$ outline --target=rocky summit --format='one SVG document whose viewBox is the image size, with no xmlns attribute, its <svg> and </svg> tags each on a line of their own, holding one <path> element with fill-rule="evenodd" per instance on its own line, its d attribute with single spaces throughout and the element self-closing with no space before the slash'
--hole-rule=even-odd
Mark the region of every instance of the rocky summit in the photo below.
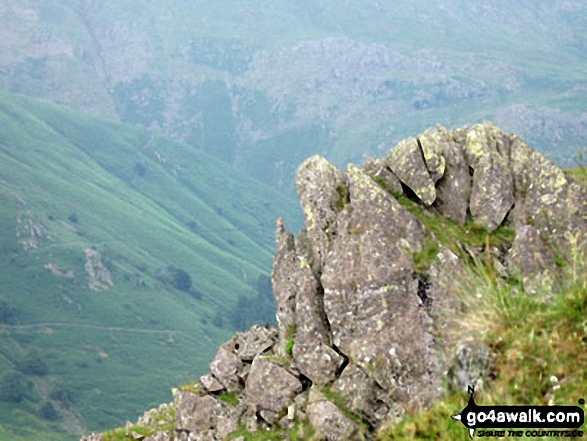
<svg viewBox="0 0 587 441">
<path fill-rule="evenodd" d="M 148 412 L 136 423 L 114 432 L 83 437 L 84 441 L 115 439 L 113 433 L 147 441 L 246 439 L 244 434 L 279 427 L 301 426 L 298 439 L 339 440 L 373 439 L 377 428 L 401 421 L 406 413 L 428 408 L 448 390 L 458 391 L 485 380 L 492 370 L 491 348 L 454 331 L 460 326 L 457 318 L 463 297 L 474 292 L 472 268 L 483 268 L 497 278 L 517 281 L 521 295 L 556 298 L 561 263 L 569 259 L 569 240 L 574 240 L 575 249 L 585 254 L 587 246 L 587 190 L 513 134 L 508 134 L 489 122 L 451 130 L 437 126 L 397 144 L 384 159 L 368 159 L 362 168 L 350 164 L 344 173 L 319 155 L 309 158 L 298 167 L 296 179 L 306 227 L 296 237 L 279 222 L 276 234 L 276 249 L 272 279 L 276 305 L 277 328 L 255 326 L 221 346 L 207 373 L 199 382 L 173 390 L 174 402 Z"/>
</svg>

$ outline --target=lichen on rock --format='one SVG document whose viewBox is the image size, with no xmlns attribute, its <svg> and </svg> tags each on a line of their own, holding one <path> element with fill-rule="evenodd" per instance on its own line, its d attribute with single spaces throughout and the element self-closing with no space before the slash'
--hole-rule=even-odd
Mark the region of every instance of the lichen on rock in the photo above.
<svg viewBox="0 0 587 441">
<path fill-rule="evenodd" d="M 209 371 L 199 382 L 174 392 L 175 430 L 151 434 L 142 440 L 165 441 L 219 440 L 244 431 L 276 430 L 278 434 L 299 424 L 313 431 L 315 439 L 339 440 L 372 439 L 378 428 L 401 421 L 406 413 L 428 408 L 449 389 L 456 392 L 487 378 L 494 362 L 489 345 L 460 334 L 458 315 L 463 306 L 463 296 L 475 294 L 471 266 L 483 267 L 502 282 L 520 282 L 520 295 L 532 295 L 547 282 L 551 299 L 557 295 L 558 268 L 570 258 L 563 252 L 572 240 L 572 251 L 585 253 L 587 246 L 587 190 L 516 137 L 487 122 L 450 131 L 438 125 L 400 143 L 383 159 L 368 159 L 363 169 L 350 164 L 345 174 L 319 155 L 302 162 L 296 176 L 306 227 L 296 236 L 278 224 L 272 279 L 276 308 L 277 328 L 255 326 L 220 346 Z M 104 441 L 99 435 L 92 435 L 84 441 Z"/>
</svg>

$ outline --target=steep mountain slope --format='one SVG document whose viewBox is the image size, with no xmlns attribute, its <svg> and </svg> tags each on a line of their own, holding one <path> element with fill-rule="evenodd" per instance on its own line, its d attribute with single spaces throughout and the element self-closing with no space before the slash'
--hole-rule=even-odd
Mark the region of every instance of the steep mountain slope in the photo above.
<svg viewBox="0 0 587 441">
<path fill-rule="evenodd" d="M 293 201 L 238 172 L 205 153 L 147 130 L 96 119 L 23 97 L 0 94 L 0 344 L 0 380 L 3 393 L 0 399 L 0 427 L 25 439 L 38 439 L 37 428 L 74 432 L 105 427 L 131 416 L 145 405 L 163 400 L 170 386 L 202 370 L 212 356 L 215 346 L 236 328 L 235 323 L 248 324 L 251 319 L 270 320 L 270 316 L 239 317 L 235 306 L 255 302 L 260 310 L 267 294 L 261 291 L 270 269 L 273 241 L 267 235 L 279 215 L 296 219 Z"/>
<path fill-rule="evenodd" d="M 3 0 L 0 4 L 0 88 L 71 105 L 85 112 L 98 113 L 159 130 L 205 150 L 272 185 L 293 186 L 293 173 L 299 161 L 319 152 L 340 166 L 367 153 L 380 154 L 402 138 L 437 123 L 453 126 L 487 118 L 522 136 L 558 163 L 570 165 L 577 148 L 587 142 L 586 38 L 587 6 L 579 0 L 557 3 L 541 0 L 510 2 L 495 0 L 480 5 L 462 0 L 384 2 L 377 0 L 276 2 L 260 0 L 229 0 L 220 3 L 208 0 L 166 2 L 91 0 L 81 2 L 69 0 Z"/>
<path fill-rule="evenodd" d="M 276 302 L 277 327 L 253 327 L 220 346 L 207 375 L 173 390 L 173 402 L 147 412 L 134 424 L 100 434 L 87 435 L 82 441 L 140 440 L 144 441 L 297 440 L 359 441 L 397 439 L 469 439 L 469 431 L 451 417 L 466 406 L 466 391 L 474 388 L 485 404 L 532 405 L 585 405 L 587 327 L 584 322 L 587 305 L 587 188 L 528 146 L 522 139 L 486 122 L 450 131 L 438 125 L 398 143 L 385 158 L 369 161 L 361 168 L 350 163 L 345 173 L 317 154 L 300 164 L 295 177 L 307 227 L 296 236 L 278 224 L 272 279 Z M 473 423 L 466 417 L 467 429 L 485 429 L 491 417 Z M 582 416 L 569 423 L 568 429 L 576 429 L 583 424 Z"/>
</svg>

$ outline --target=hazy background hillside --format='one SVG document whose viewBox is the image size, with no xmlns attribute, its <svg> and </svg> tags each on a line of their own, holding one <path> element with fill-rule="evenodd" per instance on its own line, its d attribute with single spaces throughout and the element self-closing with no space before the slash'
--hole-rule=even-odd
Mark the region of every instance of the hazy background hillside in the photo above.
<svg viewBox="0 0 587 441">
<path fill-rule="evenodd" d="M 66 104 L 80 110 L 154 128 L 206 151 L 268 183 L 292 189 L 291 175 L 299 160 L 318 151 L 340 164 L 385 150 L 396 141 L 438 122 L 450 126 L 490 118 L 509 130 L 517 132 L 558 162 L 570 164 L 578 146 L 587 143 L 587 33 L 587 5 L 581 0 L 554 2 L 539 0 L 472 2 L 462 0 L 385 2 L 379 0 L 298 2 L 251 0 L 150 2 L 146 1 L 68 0 L 1 0 L 0 5 L 0 85 L 5 89 Z"/>
<path fill-rule="evenodd" d="M 238 329 L 269 320 L 274 312 L 269 276 L 272 261 L 274 220 L 281 214 L 297 226 L 295 203 L 262 184 L 247 177 L 205 153 L 152 132 L 76 114 L 43 103 L 0 93 L 0 439 L 48 439 L 54 431 L 57 439 L 64 439 L 63 430 L 75 433 L 109 427 L 134 416 L 143 409 L 169 399 L 170 388 L 195 377 L 206 368 L 218 346 Z"/>
<path fill-rule="evenodd" d="M 272 315 L 270 279 L 274 221 L 282 215 L 294 231 L 301 225 L 292 175 L 300 161 L 318 152 L 340 166 L 350 161 L 361 163 L 366 155 L 383 156 L 394 143 L 439 122 L 451 128 L 488 118 L 520 136 L 562 166 L 574 165 L 577 149 L 587 144 L 587 4 L 581 0 L 550 1 L 542 0 L 472 2 L 463 0 L 386 2 L 377 0 L 276 1 L 260 0 L 183 0 L 154 2 L 143 0 L 0 0 L 0 335 L 0 439 L 38 439 L 39 433 L 72 433 L 115 426 L 144 409 L 168 399 L 168 388 L 203 372 L 219 342 L 254 321 L 264 321 Z"/>
</svg>

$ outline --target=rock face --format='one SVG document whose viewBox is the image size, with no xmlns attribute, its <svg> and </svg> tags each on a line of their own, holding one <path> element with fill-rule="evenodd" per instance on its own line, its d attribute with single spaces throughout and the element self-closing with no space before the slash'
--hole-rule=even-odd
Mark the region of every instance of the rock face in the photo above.
<svg viewBox="0 0 587 441">
<path fill-rule="evenodd" d="M 449 330 L 456 325 L 450 315 L 461 308 L 456 292 L 470 289 L 466 261 L 485 262 L 502 278 L 514 278 L 522 284 L 526 295 L 537 295 L 547 282 L 550 295 L 556 295 L 557 264 L 569 257 L 565 250 L 571 237 L 577 250 L 586 252 L 587 191 L 518 138 L 487 122 L 451 131 L 439 126 L 399 143 L 384 159 L 369 159 L 363 169 L 350 165 L 345 174 L 319 155 L 308 159 L 299 167 L 296 180 L 307 227 L 296 237 L 279 224 L 272 277 L 276 305 L 277 329 L 253 327 L 220 347 L 209 372 L 198 383 L 174 392 L 174 430 L 156 430 L 144 440 L 223 440 L 241 426 L 250 431 L 304 424 L 311 428 L 315 440 L 368 440 L 379 426 L 401 420 L 406 411 L 428 407 L 443 394 L 444 385 L 460 391 L 489 374 L 492 362 L 490 348 L 479 342 L 449 340 Z M 483 240 L 476 242 L 463 237 L 463 243 L 452 243 L 443 230 L 463 228 L 482 233 Z M 490 232 L 500 233 L 507 238 L 497 243 L 490 242 Z M 92 435 L 84 441 L 101 440 L 101 435 Z"/>
</svg>

